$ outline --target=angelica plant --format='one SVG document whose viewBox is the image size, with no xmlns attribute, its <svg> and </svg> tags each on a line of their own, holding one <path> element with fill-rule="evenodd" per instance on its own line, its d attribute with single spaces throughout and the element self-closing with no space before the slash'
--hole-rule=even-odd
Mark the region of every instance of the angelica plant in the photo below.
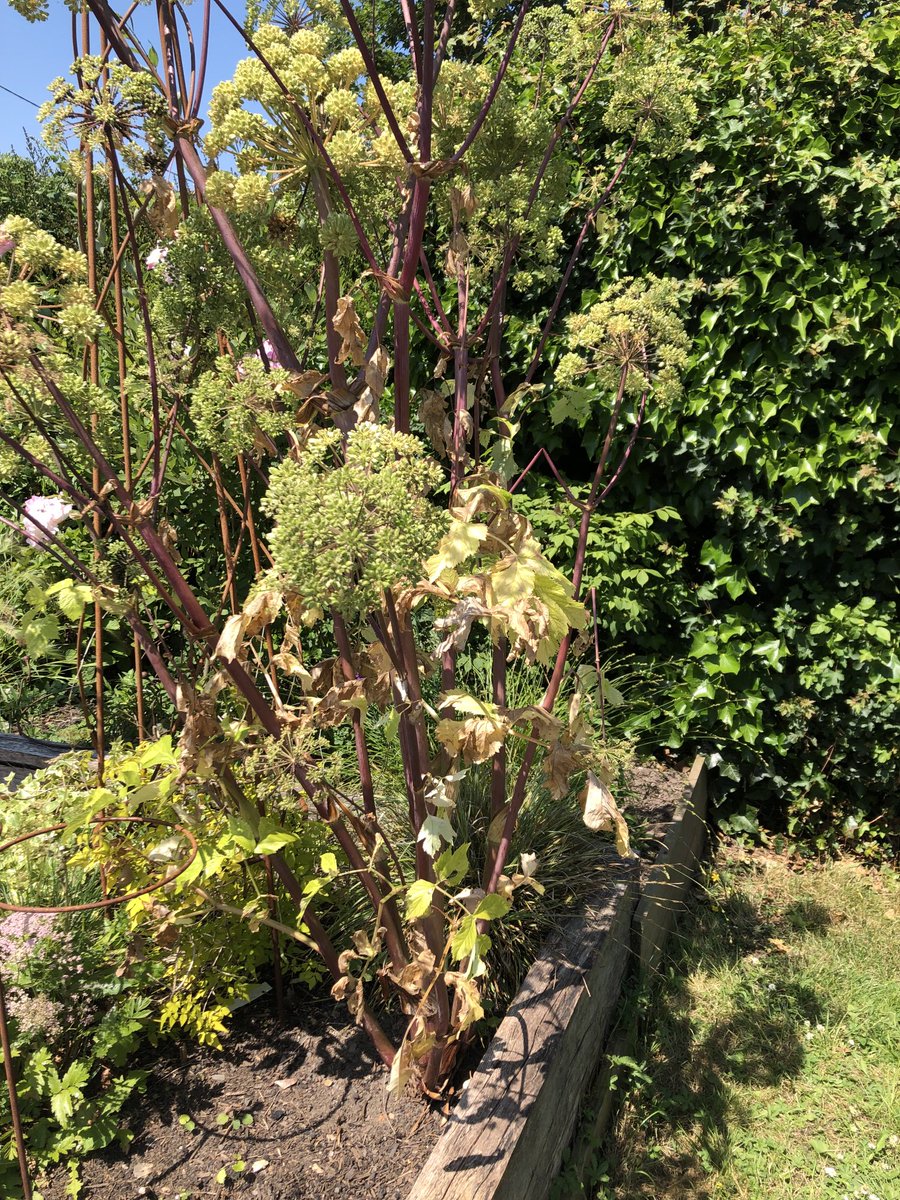
<svg viewBox="0 0 900 1200">
<path fill-rule="evenodd" d="M 671 154 L 694 114 L 670 20 L 656 0 L 597 6 L 580 1 L 534 11 L 483 4 L 469 15 L 410 2 L 402 45 L 384 31 L 364 32 L 353 0 L 315 4 L 307 15 L 253 12 L 245 25 L 221 3 L 217 9 L 245 38 L 249 56 L 212 91 L 208 127 L 200 131 L 201 80 L 189 63 L 207 62 L 210 22 L 187 38 L 184 13 L 159 0 L 160 52 L 152 54 L 105 0 L 88 0 L 89 19 L 111 49 L 108 64 L 82 54 L 73 84 L 56 84 L 48 116 L 51 138 L 76 137 L 87 267 L 29 229 L 5 223 L 0 373 L 17 421 L 0 438 L 72 512 L 42 543 L 93 596 L 98 646 L 106 611 L 131 631 L 140 669 L 150 666 L 180 719 L 179 782 L 192 798 L 184 819 L 225 829 L 216 854 L 265 873 L 265 887 L 240 916 L 316 951 L 334 990 L 369 1032 L 398 1089 L 410 1079 L 437 1096 L 483 1009 L 483 976 L 490 971 L 491 923 L 504 919 L 520 888 L 540 888 L 540 863 L 515 839 L 530 780 L 542 777 L 562 804 L 583 787 L 587 819 L 625 848 L 622 820 L 605 780 L 606 749 L 587 720 L 596 679 L 581 671 L 571 705 L 559 701 L 588 620 L 582 590 L 590 521 L 629 456 L 646 405 L 673 395 L 685 350 L 674 287 L 658 280 L 623 282 L 567 325 L 567 353 L 557 373 L 544 350 L 557 328 L 567 284 L 596 217 L 635 152 Z M 533 402 L 598 426 L 602 440 L 591 484 L 581 498 L 573 578 L 553 566 L 515 501 L 520 414 Z M 221 538 L 222 578 L 210 584 L 191 553 L 200 522 L 177 503 L 188 466 L 208 478 Z M 486 855 L 477 861 L 455 812 L 460 784 L 490 763 Z M 338 888 L 354 889 L 368 914 L 340 947 L 323 917 Z M 287 802 L 333 846 L 312 863 L 292 858 Z M 410 1019 L 400 1043 L 391 1042 L 368 999 L 375 980 Z M 375 733 L 396 743 L 403 777 L 387 789 L 372 758 Z M 538 702 L 515 706 L 507 695 L 508 662 L 532 673 Z M 98 269 L 99 187 L 109 205 L 112 269 L 106 281 Z M 185 915 L 214 910 L 212 891 L 194 875 L 184 886 Z M 511 293 L 549 302 L 544 325 L 508 312 Z M 462 670 L 473 648 L 490 656 L 488 687 Z M 624 160 L 608 159 L 605 130 L 632 135 Z M 352 779 L 334 770 L 335 754 L 352 741 Z M 582 222 L 558 288 L 560 250 Z M 270 910 L 278 892 L 293 914 L 284 924 Z M 606 117 L 582 113 L 588 97 Z M 422 429 L 445 464 L 412 431 Z"/>
</svg>

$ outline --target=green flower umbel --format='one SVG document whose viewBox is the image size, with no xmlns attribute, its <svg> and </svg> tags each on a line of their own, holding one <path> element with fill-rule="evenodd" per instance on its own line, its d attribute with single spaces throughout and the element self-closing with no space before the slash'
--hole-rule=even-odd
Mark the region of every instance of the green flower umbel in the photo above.
<svg viewBox="0 0 900 1200">
<path fill-rule="evenodd" d="M 439 467 L 427 456 L 420 440 L 374 424 L 362 424 L 350 433 L 343 453 L 339 431 L 324 431 L 312 437 L 301 457 L 285 461 L 274 469 L 264 507 L 275 523 L 269 546 L 285 589 L 296 594 L 309 621 L 333 607 L 347 617 L 363 615 L 379 607 L 384 590 L 402 582 L 415 582 L 422 576 L 422 563 L 434 550 L 446 526 L 446 514 L 427 498 L 443 477 Z"/>
</svg>

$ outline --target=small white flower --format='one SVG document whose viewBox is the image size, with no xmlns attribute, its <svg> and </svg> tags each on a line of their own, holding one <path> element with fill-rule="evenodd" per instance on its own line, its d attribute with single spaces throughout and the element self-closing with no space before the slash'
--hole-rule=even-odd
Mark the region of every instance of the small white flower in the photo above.
<svg viewBox="0 0 900 1200">
<path fill-rule="evenodd" d="M 877 1144 L 872 1141 L 867 1142 L 867 1146 L 870 1150 L 874 1150 L 876 1149 L 876 1145 Z"/>
<path fill-rule="evenodd" d="M 158 245 L 146 256 L 145 263 L 148 270 L 154 270 L 164 263 L 169 253 L 168 249 L 162 246 Z"/>
<path fill-rule="evenodd" d="M 810 1043 L 813 1039 L 813 1035 L 812 1032 L 806 1032 L 804 1036 L 806 1041 Z"/>
<path fill-rule="evenodd" d="M 816 1032 L 817 1032 L 821 1033 L 825 1031 L 825 1026 L 821 1024 L 817 1024 L 816 1027 Z"/>
<path fill-rule="evenodd" d="M 55 535 L 59 526 L 73 512 L 73 505 L 67 503 L 60 497 L 31 496 L 25 503 L 23 507 L 24 514 L 23 529 L 28 544 L 34 547 L 40 547 L 48 544 L 48 535 Z"/>
<path fill-rule="evenodd" d="M 848 1040 L 848 1044 L 852 1049 L 856 1046 L 855 1040 L 851 1038 L 849 1039 Z"/>
<path fill-rule="evenodd" d="M 776 987 L 774 983 L 769 983 L 768 986 L 768 990 L 773 993 L 776 989 Z"/>
<path fill-rule="evenodd" d="M 832 1177 L 836 1177 L 837 1173 L 836 1168 L 829 1165 L 824 1168 L 824 1172 L 827 1176 Z"/>
</svg>

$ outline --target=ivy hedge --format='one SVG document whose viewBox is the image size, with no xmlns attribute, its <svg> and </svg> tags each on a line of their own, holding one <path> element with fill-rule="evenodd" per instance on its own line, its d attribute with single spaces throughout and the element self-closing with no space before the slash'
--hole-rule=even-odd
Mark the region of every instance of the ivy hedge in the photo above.
<svg viewBox="0 0 900 1200">
<path fill-rule="evenodd" d="M 672 743 L 705 748 L 718 766 L 720 809 L 733 830 L 754 832 L 760 820 L 823 846 L 845 839 L 874 854 L 897 832 L 900 748 L 900 630 L 896 619 L 898 440 L 900 425 L 900 17 L 884 12 L 856 20 L 827 6 L 756 6 L 729 9 L 710 29 L 688 24 L 686 62 L 696 81 L 699 115 L 693 138 L 675 160 L 634 161 L 600 234 L 591 279 L 579 297 L 582 311 L 610 276 L 655 274 L 684 280 L 692 348 L 683 395 L 665 408 L 651 408 L 639 451 L 613 496 L 616 510 L 597 528 L 593 561 L 607 637 L 667 674 L 666 700 L 653 704 L 643 722 Z M 565 421 L 544 432 L 565 457 L 572 438 Z M 564 549 L 568 534 L 556 521 L 556 544 Z"/>
</svg>

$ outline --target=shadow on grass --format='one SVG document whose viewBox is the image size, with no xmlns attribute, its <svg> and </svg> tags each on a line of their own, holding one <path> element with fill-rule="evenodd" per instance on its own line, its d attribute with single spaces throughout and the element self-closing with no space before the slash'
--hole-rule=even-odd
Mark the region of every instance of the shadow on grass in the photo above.
<svg viewBox="0 0 900 1200">
<path fill-rule="evenodd" d="M 823 1017 L 822 1002 L 814 990 L 794 978 L 788 955 L 771 951 L 779 936 L 798 930 L 827 933 L 829 912 L 815 903 L 796 903 L 781 911 L 761 907 L 734 891 L 714 904 L 703 894 L 694 894 L 674 936 L 668 964 L 650 985 L 626 998 L 619 1027 L 630 1028 L 631 1079 L 624 1082 L 628 1094 L 606 1145 L 594 1145 L 584 1157 L 593 1165 L 583 1185 L 563 1171 L 552 1200 L 572 1200 L 580 1196 L 637 1200 L 711 1200 L 709 1177 L 728 1160 L 733 1133 L 750 1119 L 737 1093 L 742 1086 L 776 1086 L 802 1072 L 806 1055 L 806 1032 Z M 708 987 L 702 1022 L 696 1019 L 698 987 Z M 738 967 L 743 960 L 762 961 L 766 964 L 748 972 Z"/>
</svg>

